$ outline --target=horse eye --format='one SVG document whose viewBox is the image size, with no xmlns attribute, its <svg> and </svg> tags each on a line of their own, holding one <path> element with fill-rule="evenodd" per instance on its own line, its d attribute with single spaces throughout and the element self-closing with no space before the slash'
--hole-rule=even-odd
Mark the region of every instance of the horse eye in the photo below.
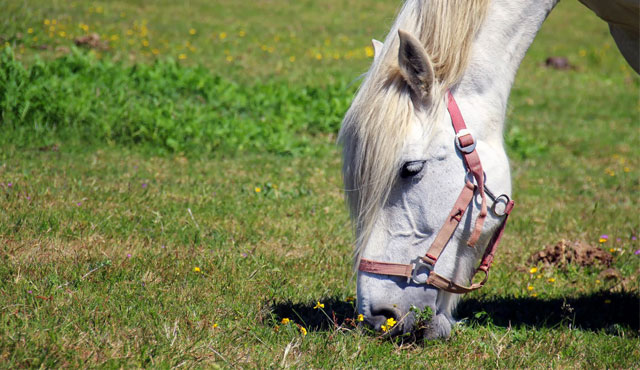
<svg viewBox="0 0 640 370">
<path fill-rule="evenodd" d="M 403 178 L 413 177 L 414 176 L 421 172 L 424 166 L 425 161 L 411 161 L 409 162 L 405 162 L 403 165 L 400 173 L 400 177 Z"/>
</svg>

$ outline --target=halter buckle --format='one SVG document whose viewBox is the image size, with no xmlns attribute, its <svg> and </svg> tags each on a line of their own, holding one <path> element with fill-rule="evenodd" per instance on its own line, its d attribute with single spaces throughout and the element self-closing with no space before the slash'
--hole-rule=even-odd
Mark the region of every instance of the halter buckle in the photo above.
<svg viewBox="0 0 640 370">
<path fill-rule="evenodd" d="M 456 133 L 455 138 L 455 144 L 458 150 L 462 152 L 467 154 L 473 152 L 475 149 L 476 145 L 476 141 L 475 139 L 469 130 L 465 128 L 466 129 L 462 129 Z M 468 135 L 472 137 L 473 142 L 469 145 L 463 146 L 462 145 L 460 141 L 461 138 Z"/>
<path fill-rule="evenodd" d="M 494 213 L 495 214 L 499 217 L 506 215 L 508 212 L 509 202 L 510 204 L 511 200 L 508 195 L 504 194 L 502 194 L 496 198 L 495 199 L 493 204 L 491 208 Z M 497 205 L 504 203 L 504 208 L 499 209 Z"/>
<path fill-rule="evenodd" d="M 416 284 L 426 284 L 430 273 L 433 271 L 433 264 L 425 263 L 420 257 L 413 261 L 412 262 L 412 274 L 408 281 L 412 281 Z M 426 278 L 418 278 L 418 274 L 422 268 L 426 269 L 427 274 Z"/>
</svg>

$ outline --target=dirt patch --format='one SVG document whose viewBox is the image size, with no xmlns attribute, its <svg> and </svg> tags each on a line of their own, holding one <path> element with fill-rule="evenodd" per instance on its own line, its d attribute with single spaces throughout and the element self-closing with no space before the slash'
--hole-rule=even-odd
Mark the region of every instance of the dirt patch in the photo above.
<svg viewBox="0 0 640 370">
<path fill-rule="evenodd" d="M 77 37 L 74 41 L 76 45 L 80 47 L 84 47 L 101 50 L 108 50 L 108 45 L 101 40 L 99 34 L 93 33 L 88 35 Z"/>
<path fill-rule="evenodd" d="M 609 266 L 612 261 L 612 255 L 596 246 L 593 246 L 581 241 L 571 241 L 561 240 L 560 242 L 546 247 L 541 251 L 534 253 L 528 261 L 535 265 L 539 263 L 561 267 L 564 267 L 570 263 L 582 266 L 590 266 L 598 264 Z"/>
<path fill-rule="evenodd" d="M 546 67 L 560 70 L 567 70 L 574 69 L 574 65 L 573 67 L 569 62 L 569 60 L 565 57 L 551 56 L 553 57 L 548 57 L 545 61 L 545 65 Z"/>
</svg>

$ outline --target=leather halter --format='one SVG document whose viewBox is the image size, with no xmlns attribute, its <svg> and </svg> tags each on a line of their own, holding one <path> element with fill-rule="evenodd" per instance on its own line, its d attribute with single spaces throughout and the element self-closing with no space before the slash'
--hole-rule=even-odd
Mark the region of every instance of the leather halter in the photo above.
<svg viewBox="0 0 640 370">
<path fill-rule="evenodd" d="M 427 284 L 452 293 L 466 293 L 480 288 L 486 283 L 491 265 L 499 242 L 502 236 L 508 217 L 514 206 L 514 202 L 505 194 L 496 197 L 485 186 L 485 176 L 478 153 L 475 149 L 476 141 L 467 129 L 463 117 L 451 92 L 448 91 L 448 108 L 455 133 L 455 145 L 462 155 L 468 175 L 464 186 L 445 222 L 424 257 L 418 257 L 412 264 L 403 264 L 377 261 L 361 258 L 358 270 L 374 274 L 406 277 L 408 281 L 412 281 L 417 284 Z M 481 271 L 486 275 L 480 283 L 473 283 L 469 286 L 460 285 L 438 274 L 434 270 L 435 264 L 454 233 L 465 212 L 474 198 L 476 192 L 481 195 L 482 201 L 480 213 L 477 217 L 473 231 L 466 245 L 474 249 L 482 232 L 484 221 L 487 215 L 487 194 L 493 201 L 493 212 L 497 214 L 496 205 L 504 201 L 505 207 L 499 216 L 504 217 L 499 227 L 492 237 L 482 258 L 481 262 L 474 275 Z M 425 280 L 417 277 L 423 272 L 427 272 L 428 276 Z M 469 179 L 470 175 L 475 180 L 475 184 Z"/>
</svg>

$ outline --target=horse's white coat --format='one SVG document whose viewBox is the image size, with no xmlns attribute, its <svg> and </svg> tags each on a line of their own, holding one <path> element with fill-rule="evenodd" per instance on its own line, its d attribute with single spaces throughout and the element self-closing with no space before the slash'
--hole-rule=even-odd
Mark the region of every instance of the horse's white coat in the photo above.
<svg viewBox="0 0 640 370">
<path fill-rule="evenodd" d="M 461 157 L 454 148 L 454 133 L 445 104 L 441 104 L 437 114 L 424 115 L 428 107 L 418 106 L 427 103 L 414 100 L 414 105 L 418 105 L 402 151 L 402 161 L 426 161 L 423 170 L 413 178 L 400 180 L 396 182 L 362 252 L 362 257 L 373 260 L 408 263 L 425 253 L 445 219 L 464 184 L 465 170 Z M 478 142 L 477 148 L 487 176 L 487 186 L 496 194 L 511 194 L 509 167 L 503 144 L 503 126 L 508 97 L 518 66 L 541 25 L 558 0 L 492 0 L 486 18 L 473 43 L 469 65 L 460 82 L 453 87 L 452 91 L 468 126 Z M 359 272 L 357 286 L 359 310 L 371 324 L 378 328 L 393 310 L 403 318 L 403 328 L 405 332 L 412 329 L 413 318 L 410 312 L 411 305 L 420 308 L 429 307 L 436 313 L 426 336 L 432 338 L 448 336 L 453 322 L 452 312 L 457 302 L 457 296 L 429 287 L 409 284 L 401 278 Z M 436 272 L 464 285 L 468 282 L 494 230 L 498 227 L 500 220 L 490 214 L 485 224 L 478 248 L 472 249 L 466 245 L 479 205 L 476 201 L 473 211 L 467 213 L 436 265 Z M 437 121 L 425 125 L 425 120 L 433 120 Z"/>
<path fill-rule="evenodd" d="M 377 207 L 375 197 L 366 198 L 380 210 L 366 214 L 372 222 L 362 222 L 360 215 L 356 214 L 358 239 L 356 262 L 361 258 L 406 264 L 425 254 L 445 220 L 464 184 L 465 170 L 461 156 L 454 147 L 454 133 L 444 99 L 443 88 L 450 87 L 468 127 L 478 143 L 476 147 L 486 174 L 486 184 L 494 194 L 511 194 L 510 172 L 503 141 L 503 131 L 507 102 L 516 72 L 527 50 L 544 21 L 558 0 L 491 0 L 486 15 L 472 42 L 467 66 L 462 76 L 449 82 L 431 78 L 435 70 L 431 64 L 429 56 L 414 48 L 415 43 L 398 42 L 398 32 L 411 22 L 400 16 L 419 14 L 432 0 L 408 0 L 384 44 L 373 39 L 375 54 L 373 66 L 367 77 L 364 98 L 358 95 L 346 117 L 341 132 L 345 162 L 344 172 L 347 191 L 360 192 L 369 185 L 357 181 L 360 176 L 373 184 L 379 177 L 363 176 L 357 173 L 373 167 L 360 165 L 365 159 L 362 153 L 374 153 L 373 161 L 385 159 L 384 164 L 394 163 L 382 155 L 395 152 L 383 149 L 389 142 L 396 146 L 397 140 L 386 140 L 389 134 L 402 141 L 398 163 L 424 161 L 423 169 L 413 177 L 393 180 L 390 192 Z M 359 312 L 378 330 L 390 315 L 401 321 L 402 332 L 412 331 L 414 319 L 410 309 L 430 307 L 436 314 L 426 330 L 427 338 L 447 337 L 450 332 L 457 295 L 441 291 L 429 286 L 419 286 L 397 277 L 358 272 L 357 290 Z M 470 211 L 466 214 L 435 266 L 437 273 L 461 284 L 467 284 L 472 277 L 477 263 L 501 220 L 490 212 L 476 250 L 466 246 L 480 205 L 477 198 Z M 620 49 L 633 67 L 638 71 L 638 12 L 640 0 L 580 0 L 610 23 L 612 33 Z M 387 86 L 377 89 L 371 81 L 397 88 L 395 94 L 407 94 L 404 86 L 394 84 L 394 68 L 387 65 L 393 54 L 398 55 L 397 65 L 408 89 L 413 91 L 411 100 L 396 99 L 400 107 L 410 103 L 408 126 L 392 122 L 391 131 L 376 120 L 373 126 L 360 125 L 358 120 L 367 119 L 367 107 L 375 115 L 389 110 L 373 110 L 371 91 L 388 94 Z M 482 0 L 455 3 L 454 7 L 474 6 L 479 13 L 483 8 Z M 352 215 L 364 198 L 350 195 Z M 390 79 L 368 80 L 373 72 L 389 74 Z M 367 130 L 383 128 L 384 135 L 367 135 Z M 424 66 L 412 74 L 411 60 Z M 401 32 L 403 40 L 416 38 Z M 453 64 L 460 66 L 465 63 L 454 59 Z M 425 32 L 420 26 L 413 32 Z M 624 9 L 631 9 L 631 14 L 625 14 Z"/>
</svg>

